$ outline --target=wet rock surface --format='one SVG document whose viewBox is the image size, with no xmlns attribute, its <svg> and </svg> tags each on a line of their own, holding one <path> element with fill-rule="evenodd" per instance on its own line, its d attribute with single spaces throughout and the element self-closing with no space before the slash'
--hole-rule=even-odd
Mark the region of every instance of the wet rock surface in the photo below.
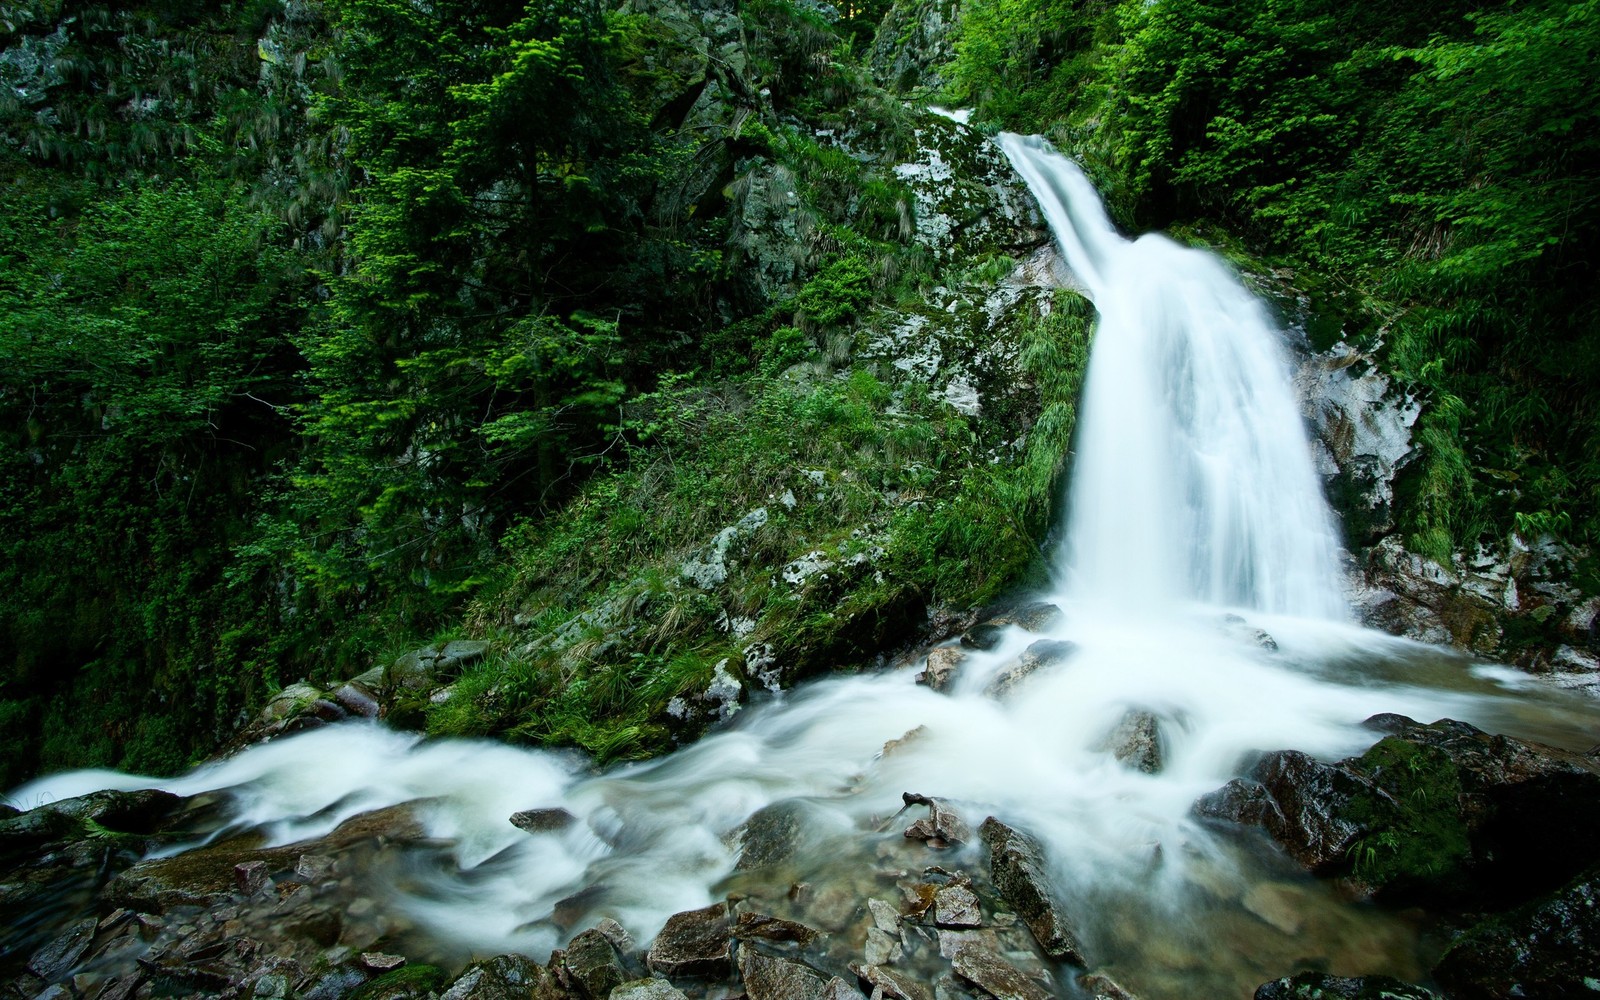
<svg viewBox="0 0 1600 1000">
<path fill-rule="evenodd" d="M 731 950 L 732 932 L 727 903 L 717 903 L 701 909 L 679 913 L 668 919 L 649 952 L 648 963 L 652 970 L 668 977 L 719 978 L 727 976 L 732 970 Z"/>
<path fill-rule="evenodd" d="M 1077 644 L 1068 640 L 1043 639 L 1030 644 L 1015 662 L 1002 668 L 985 688 L 985 694 L 1000 699 L 1006 699 L 1028 678 L 1039 671 L 1055 667 L 1069 660 L 1077 650 Z"/>
<path fill-rule="evenodd" d="M 1071 918 L 1055 898 L 1047 872 L 1042 847 L 1030 836 L 1010 827 L 991 816 L 981 825 L 979 833 L 989 852 L 990 875 L 1002 898 L 1011 905 L 1033 933 L 1045 953 L 1052 958 L 1080 965 L 1088 964 Z"/>
<path fill-rule="evenodd" d="M 1096 747 L 1109 753 L 1118 761 L 1128 767 L 1149 774 L 1156 774 L 1162 769 L 1163 757 L 1159 719 L 1147 710 L 1134 709 L 1128 711 L 1118 723 Z"/>
<path fill-rule="evenodd" d="M 1380 715 L 1366 724 L 1385 737 L 1363 754 L 1329 765 L 1292 750 L 1266 754 L 1247 774 L 1195 803 L 1197 816 L 1261 826 L 1299 862 L 1317 873 L 1343 876 L 1367 890 L 1391 898 L 1506 907 L 1555 886 L 1600 857 L 1600 764 L 1591 758 L 1535 743 L 1492 734 L 1450 719 L 1425 726 L 1401 715 Z"/>
</svg>

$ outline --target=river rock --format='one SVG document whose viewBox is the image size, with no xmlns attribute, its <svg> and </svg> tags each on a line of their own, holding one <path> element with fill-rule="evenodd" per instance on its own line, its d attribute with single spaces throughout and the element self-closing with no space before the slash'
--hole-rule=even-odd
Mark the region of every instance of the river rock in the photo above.
<svg viewBox="0 0 1600 1000">
<path fill-rule="evenodd" d="M 246 896 L 252 896 L 272 884 L 270 867 L 266 862 L 258 860 L 234 865 L 235 883 L 240 893 Z"/>
<path fill-rule="evenodd" d="M 577 821 L 577 817 L 566 809 L 558 808 L 543 808 L 521 811 L 513 814 L 509 819 L 510 823 L 520 829 L 533 834 L 563 831 Z"/>
<path fill-rule="evenodd" d="M 1025 679 L 1041 669 L 1052 667 L 1070 658 L 1077 650 L 1077 644 L 1066 640 L 1039 640 L 1030 645 L 1015 662 L 999 671 L 985 688 L 985 695 L 1003 699 L 1009 696 Z"/>
<path fill-rule="evenodd" d="M 935 893 L 935 925 L 942 928 L 971 928 L 980 926 L 982 922 L 979 900 L 967 885 L 956 883 L 941 888 Z"/>
<path fill-rule="evenodd" d="M 1558 886 L 1600 856 L 1600 763 L 1584 756 L 1526 741 L 1493 735 L 1449 719 L 1425 726 L 1402 716 L 1384 715 L 1368 720 L 1368 727 L 1388 735 L 1361 755 L 1328 765 L 1291 750 L 1265 755 L 1248 775 L 1196 802 L 1198 815 L 1260 825 L 1300 862 L 1318 873 L 1347 876 L 1370 891 L 1393 898 L 1418 898 L 1483 906 L 1510 906 Z"/>
<path fill-rule="evenodd" d="M 940 646 L 929 651 L 925 668 L 916 678 L 917 682 L 926 686 L 935 691 L 944 692 L 950 690 L 956 679 L 960 666 L 965 662 L 966 654 L 960 648 L 952 646 Z"/>
<path fill-rule="evenodd" d="M 548 970 L 522 955 L 507 954 L 469 965 L 440 996 L 439 1000 L 524 1000 L 562 997 L 566 992 L 561 990 Z"/>
<path fill-rule="evenodd" d="M 993 952 L 968 944 L 958 949 L 952 961 L 957 974 L 964 979 L 977 985 L 998 1000 L 1051 1000 L 1052 993 L 1039 983 L 1028 977 Z"/>
<path fill-rule="evenodd" d="M 928 816 L 915 822 L 903 832 L 907 839 L 921 840 L 936 848 L 959 845 L 973 840 L 970 828 L 957 811 L 943 800 L 907 792 L 902 797 L 906 805 L 926 805 L 930 811 Z"/>
<path fill-rule="evenodd" d="M 1260 792 L 1233 784 L 1196 802 L 1195 814 L 1208 818 L 1260 823 L 1296 860 L 1314 872 L 1328 872 L 1344 865 L 1356 840 L 1368 832 L 1368 826 L 1352 817 L 1352 803 L 1381 796 L 1368 779 L 1341 768 L 1326 764 L 1295 750 L 1267 754 L 1250 772 L 1249 778 L 1262 788 Z"/>
<path fill-rule="evenodd" d="M 1114 758 L 1128 767 L 1150 774 L 1159 773 L 1163 763 L 1159 722 L 1154 714 L 1145 710 L 1133 709 L 1128 711 L 1106 737 L 1095 748 L 1099 750 L 1110 752 Z"/>
<path fill-rule="evenodd" d="M 353 995 L 361 1000 L 428 1000 L 437 996 L 448 977 L 440 968 L 427 965 L 405 965 L 380 974 L 363 986 Z M 253 991 L 253 1000 L 262 1000 L 266 997 L 288 997 L 289 985 L 281 974 L 259 979 Z M 282 991 L 270 995 L 262 992 L 262 982 L 269 978 L 284 983 Z M 480 977 L 478 984 L 487 990 L 488 984 Z M 554 996 L 548 994 L 540 1000 L 555 1000 Z M 278 988 L 275 982 L 271 988 Z"/>
<path fill-rule="evenodd" d="M 733 936 L 740 940 L 762 940 L 791 943 L 805 946 L 820 936 L 820 932 L 802 923 L 756 912 L 746 911 L 738 914 L 733 930 Z"/>
<path fill-rule="evenodd" d="M 1012 626 L 1034 633 L 1045 633 L 1053 631 L 1066 623 L 1066 616 L 1058 605 L 1045 601 L 1028 601 L 1020 604 L 990 618 L 987 623 L 1004 626 Z"/>
<path fill-rule="evenodd" d="M 828 983 L 820 974 L 799 962 L 763 955 L 751 948 L 743 948 L 740 953 L 739 970 L 748 1000 L 822 1000 L 829 996 Z"/>
<path fill-rule="evenodd" d="M 806 805 L 799 800 L 786 800 L 765 806 L 750 816 L 740 833 L 741 852 L 735 867 L 739 870 L 746 871 L 783 863 L 794 857 L 804 840 Z"/>
<path fill-rule="evenodd" d="M 669 918 L 649 951 L 648 964 L 653 971 L 667 977 L 718 978 L 732 974 L 731 931 L 727 904 L 720 902 L 704 908 L 680 913 Z"/>
<path fill-rule="evenodd" d="M 27 969 L 48 983 L 58 982 L 75 966 L 93 941 L 98 921 L 94 918 L 87 918 L 73 924 L 62 934 L 35 952 L 27 962 Z"/>
<path fill-rule="evenodd" d="M 1087 964 L 1072 920 L 1057 901 L 1048 879 L 1042 848 L 1034 839 L 990 816 L 980 825 L 979 834 L 988 848 L 991 880 L 1002 897 L 1016 912 L 1033 933 L 1045 953 L 1052 958 L 1081 966 Z"/>
<path fill-rule="evenodd" d="M 561 962 L 566 974 L 563 979 L 575 985 L 582 996 L 591 1000 L 601 1000 L 610 996 L 613 989 L 623 984 L 628 978 L 612 941 L 598 930 L 592 929 L 578 934 L 565 948 Z"/>
<path fill-rule="evenodd" d="M 849 968 L 864 983 L 871 987 L 873 996 L 881 995 L 896 1000 L 935 1000 L 933 991 L 909 974 L 887 966 L 852 963 Z"/>
<path fill-rule="evenodd" d="M 1306 972 L 1264 984 L 1255 991 L 1253 1000 L 1439 1000 L 1437 995 L 1425 989 L 1385 976 L 1368 976 L 1356 978 L 1346 978 L 1311 972 Z"/>
<path fill-rule="evenodd" d="M 685 994 L 664 980 L 651 978 L 629 982 L 617 987 L 611 992 L 609 1000 L 688 1000 Z"/>
<path fill-rule="evenodd" d="M 1455 996 L 1493 998 L 1590 996 L 1600 975 L 1600 867 L 1594 868 L 1556 892 L 1505 915 L 1489 919 L 1456 939 L 1433 971 L 1434 978 Z"/>
</svg>

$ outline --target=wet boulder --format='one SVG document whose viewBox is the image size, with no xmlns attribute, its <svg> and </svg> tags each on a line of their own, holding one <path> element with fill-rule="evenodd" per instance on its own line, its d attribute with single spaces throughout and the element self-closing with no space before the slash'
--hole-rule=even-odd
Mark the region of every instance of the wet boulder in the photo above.
<svg viewBox="0 0 1600 1000">
<path fill-rule="evenodd" d="M 1116 760 L 1133 769 L 1149 774 L 1158 773 L 1164 764 L 1159 720 L 1152 712 L 1131 708 L 1097 746 L 1099 750 L 1111 753 Z"/>
<path fill-rule="evenodd" d="M 804 840 L 806 823 L 806 805 L 799 800 L 785 800 L 764 807 L 751 815 L 740 832 L 741 851 L 736 866 L 738 870 L 747 871 L 783 863 L 795 856 Z"/>
<path fill-rule="evenodd" d="M 499 956 L 469 965 L 440 996 L 440 1000 L 527 1000 L 531 997 L 552 1000 L 567 995 L 554 980 L 551 972 L 524 956 L 511 954 Z"/>
<path fill-rule="evenodd" d="M 632 981 L 617 987 L 611 992 L 609 1000 L 687 1000 L 686 995 L 665 980 L 651 978 Z"/>
<path fill-rule="evenodd" d="M 994 951 L 968 944 L 957 949 L 952 960 L 956 973 L 963 979 L 976 985 L 997 1000 L 1051 1000 L 1053 993 L 1046 985 L 1026 975 L 1007 962 Z"/>
<path fill-rule="evenodd" d="M 1426 726 L 1401 716 L 1387 715 L 1370 719 L 1367 726 L 1387 735 L 1363 754 L 1330 765 L 1291 750 L 1265 755 L 1246 776 L 1196 801 L 1197 815 L 1261 826 L 1295 858 L 1315 873 L 1343 876 L 1377 895 L 1494 907 L 1513 905 L 1557 886 L 1600 857 L 1600 762 L 1559 749 L 1491 734 L 1449 719 Z"/>
<path fill-rule="evenodd" d="M 929 651 L 925 668 L 917 677 L 917 682 L 926 686 L 935 691 L 946 692 L 954 685 L 959 669 L 966 659 L 966 654 L 962 649 L 952 646 L 940 646 Z"/>
<path fill-rule="evenodd" d="M 1001 669 L 985 688 L 985 694 L 992 697 L 1003 699 L 1009 696 L 1021 683 L 1036 672 L 1055 666 L 1068 660 L 1077 650 L 1077 644 L 1066 640 L 1039 640 L 1030 645 L 1015 662 Z"/>
<path fill-rule="evenodd" d="M 928 806 L 929 816 L 918 820 L 903 832 L 906 838 L 925 842 L 935 848 L 955 846 L 972 841 L 972 834 L 969 826 L 956 810 L 946 801 L 914 793 L 908 792 L 901 795 L 907 808 L 916 805 Z"/>
<path fill-rule="evenodd" d="M 1066 616 L 1058 605 L 1046 601 L 1029 601 L 1017 605 L 989 618 L 989 624 L 1017 627 L 1029 632 L 1042 633 L 1053 631 L 1066 623 Z"/>
<path fill-rule="evenodd" d="M 92 943 L 96 932 L 97 919 L 87 918 L 73 924 L 63 933 L 36 951 L 28 960 L 27 970 L 48 983 L 58 982 L 77 964 Z"/>
<path fill-rule="evenodd" d="M 520 829 L 533 834 L 564 831 L 577 821 L 577 817 L 564 808 L 555 807 L 526 810 L 515 813 L 509 818 L 510 823 Z"/>
<path fill-rule="evenodd" d="M 760 940 L 807 945 L 820 936 L 820 932 L 802 923 L 752 911 L 745 911 L 738 914 L 733 931 L 733 936 L 741 941 Z"/>
<path fill-rule="evenodd" d="M 612 941 L 597 929 L 591 929 L 578 934 L 568 945 L 561 956 L 561 979 L 587 1000 L 605 1000 L 613 990 L 629 979 Z"/>
<path fill-rule="evenodd" d="M 1041 948 L 1052 958 L 1081 966 L 1087 964 L 1073 921 L 1057 900 L 1048 879 L 1042 847 L 1031 837 L 990 816 L 980 827 L 979 833 L 989 852 L 990 877 L 997 890 L 1033 933 Z"/>
<path fill-rule="evenodd" d="M 861 996 L 860 992 L 837 978 L 825 979 L 822 974 L 799 962 L 783 958 L 765 956 L 749 947 L 740 949 L 739 968 L 745 992 L 749 1000 L 858 1000 Z"/>
<path fill-rule="evenodd" d="M 650 949 L 647 961 L 651 970 L 669 978 L 722 978 L 732 973 L 731 947 L 732 931 L 727 904 L 720 902 L 704 908 L 680 913 L 669 918 Z"/>
<path fill-rule="evenodd" d="M 408 965 L 383 972 L 349 995 L 351 1000 L 423 1000 L 428 997 L 437 996 L 448 977 L 441 969 L 430 965 Z M 261 999 L 264 995 L 259 984 L 254 991 L 254 997 Z"/>
<path fill-rule="evenodd" d="M 1489 919 L 1456 939 L 1433 971 L 1434 978 L 1454 995 L 1489 998 L 1590 996 L 1600 967 L 1600 867 L 1595 867 L 1557 891 L 1505 915 Z"/>
</svg>

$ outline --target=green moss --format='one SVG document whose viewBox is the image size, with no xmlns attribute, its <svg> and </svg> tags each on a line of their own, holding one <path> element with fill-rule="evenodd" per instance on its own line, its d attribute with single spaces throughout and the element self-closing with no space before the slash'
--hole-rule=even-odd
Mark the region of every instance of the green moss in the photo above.
<svg viewBox="0 0 1600 1000">
<path fill-rule="evenodd" d="M 1352 847 L 1353 874 L 1379 892 L 1450 892 L 1457 886 L 1471 857 L 1471 845 L 1459 802 L 1462 791 L 1460 774 L 1444 751 L 1389 736 L 1370 749 L 1356 763 L 1354 768 L 1372 780 L 1385 794 L 1353 800 L 1347 815 L 1373 830 Z"/>
<path fill-rule="evenodd" d="M 429 965 L 407 965 L 384 974 L 370 981 L 349 995 L 349 1000 L 407 1000 L 428 995 L 438 990 L 449 978 L 441 968 Z"/>
</svg>

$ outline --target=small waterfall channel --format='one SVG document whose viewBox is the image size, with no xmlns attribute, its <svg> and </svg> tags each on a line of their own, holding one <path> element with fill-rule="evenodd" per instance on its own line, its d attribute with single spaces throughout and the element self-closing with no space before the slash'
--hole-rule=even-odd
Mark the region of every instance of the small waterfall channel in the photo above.
<svg viewBox="0 0 1600 1000">
<path fill-rule="evenodd" d="M 1330 758 L 1358 752 L 1376 738 L 1359 723 L 1378 712 L 1465 719 L 1490 728 L 1571 744 L 1557 704 L 1506 694 L 1495 679 L 1453 655 L 1364 631 L 1345 621 L 1333 522 L 1320 497 L 1282 346 L 1265 313 L 1218 260 L 1155 235 L 1129 241 L 1114 231 L 1084 174 L 1040 139 L 1005 134 L 999 141 L 1036 194 L 1063 252 L 1100 312 L 1071 484 L 1056 637 L 1077 647 L 1064 665 L 1036 672 L 997 698 L 990 684 L 1038 635 L 1010 629 L 991 650 L 970 653 L 948 692 L 931 691 L 906 670 L 820 680 L 739 714 L 727 725 L 674 755 L 597 774 L 573 756 L 474 741 L 427 741 L 370 723 L 341 724 L 263 745 L 169 781 L 101 771 L 51 775 L 10 794 L 23 806 L 104 789 L 162 788 L 184 795 L 218 795 L 217 831 L 173 852 L 246 832 L 263 848 L 321 837 L 358 813 L 409 803 L 426 836 L 394 847 L 363 876 L 388 933 L 444 963 L 515 950 L 542 959 L 576 932 L 610 916 L 644 943 L 674 914 L 738 893 L 765 898 L 818 926 L 895 892 L 893 874 L 911 867 L 980 868 L 978 845 L 938 853 L 901 835 L 915 814 L 890 823 L 908 790 L 949 800 L 974 828 L 989 814 L 1032 832 L 1045 844 L 1056 889 L 1076 916 L 1093 960 L 1142 997 L 1238 996 L 1310 959 L 1334 972 L 1419 978 L 1429 965 L 1427 930 L 1404 917 L 1346 901 L 1252 837 L 1222 835 L 1191 818 L 1191 803 L 1229 780 L 1253 750 L 1293 748 Z M 773 872 L 738 872 L 738 830 L 755 811 L 789 802 L 804 816 L 802 850 Z M 1108 732 L 1132 709 L 1159 719 L 1164 766 L 1154 774 L 1122 766 L 1104 747 Z M 530 834 L 507 822 L 512 812 L 566 809 L 577 821 Z M 808 903 L 791 889 L 811 885 Z"/>
</svg>

